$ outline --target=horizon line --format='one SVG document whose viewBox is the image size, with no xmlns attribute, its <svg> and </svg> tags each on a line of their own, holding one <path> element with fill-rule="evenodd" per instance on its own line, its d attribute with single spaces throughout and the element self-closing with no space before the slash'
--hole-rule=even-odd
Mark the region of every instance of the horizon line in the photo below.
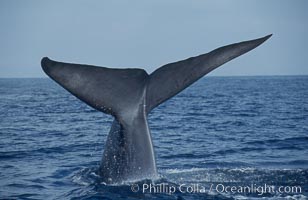
<svg viewBox="0 0 308 200">
<path fill-rule="evenodd" d="M 282 76 L 308 76 L 308 74 L 284 74 L 286 75 L 282 74 L 276 74 L 271 75 L 208 75 L 204 77 L 265 77 Z M 46 79 L 50 77 L 46 76 L 39 76 L 27 77 L 29 76 L 21 77 L 1 77 L 0 75 L 0 79 Z M 202 78 L 204 78 L 203 76 Z"/>
</svg>

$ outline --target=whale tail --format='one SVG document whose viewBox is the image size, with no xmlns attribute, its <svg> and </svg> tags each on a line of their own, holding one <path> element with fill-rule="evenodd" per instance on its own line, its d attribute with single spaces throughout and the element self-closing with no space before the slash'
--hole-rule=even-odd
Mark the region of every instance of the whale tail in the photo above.
<svg viewBox="0 0 308 200">
<path fill-rule="evenodd" d="M 143 69 L 115 69 L 86 65 L 66 63 L 53 61 L 45 57 L 41 60 L 41 65 L 46 74 L 74 95 L 95 109 L 114 116 L 121 122 L 130 107 L 135 106 L 139 104 L 146 88 L 146 113 L 148 113 L 157 106 L 180 92 L 206 74 L 225 63 L 253 49 L 261 44 L 268 39 L 272 35 L 269 35 L 262 38 L 233 44 L 216 49 L 206 54 L 201 55 L 165 65 L 159 68 L 149 76 Z"/>
<path fill-rule="evenodd" d="M 271 35 L 258 39 L 234 44 L 219 48 L 209 53 L 194 57 L 181 61 L 165 65 L 155 71 L 150 76 L 143 69 L 114 69 L 85 65 L 65 63 L 53 61 L 47 58 L 42 59 L 41 64 L 44 71 L 54 80 L 74 95 L 89 105 L 96 109 L 105 113 L 113 115 L 115 119 L 107 139 L 100 167 L 100 173 L 106 183 L 119 183 L 126 180 L 137 179 L 150 178 L 156 175 L 156 167 L 153 146 L 150 132 L 147 121 L 147 115 L 151 110 L 178 93 L 203 76 L 219 66 L 247 52 L 261 44 Z"/>
</svg>

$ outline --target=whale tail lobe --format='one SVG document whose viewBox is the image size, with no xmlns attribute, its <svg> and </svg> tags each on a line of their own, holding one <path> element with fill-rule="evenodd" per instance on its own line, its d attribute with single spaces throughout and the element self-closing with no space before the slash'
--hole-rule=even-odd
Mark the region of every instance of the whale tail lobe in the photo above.
<svg viewBox="0 0 308 200">
<path fill-rule="evenodd" d="M 189 58 L 185 60 L 167 64 L 159 68 L 150 75 L 150 78 L 147 95 L 147 101 L 149 106 L 147 108 L 148 112 L 160 104 L 177 94 L 202 77 L 213 70 L 225 63 L 255 48 L 267 40 L 272 35 L 269 35 L 262 38 L 257 39 L 233 44 L 218 48 L 208 53 L 194 57 Z"/>
<path fill-rule="evenodd" d="M 53 61 L 46 57 L 44 57 L 41 62 L 42 67 L 46 74 L 75 96 L 89 105 L 94 108 L 107 114 L 113 115 L 118 118 L 130 107 L 140 101 L 140 97 L 142 96 L 144 86 L 149 75 L 142 69 L 115 69 L 86 65 L 66 63 Z"/>
</svg>

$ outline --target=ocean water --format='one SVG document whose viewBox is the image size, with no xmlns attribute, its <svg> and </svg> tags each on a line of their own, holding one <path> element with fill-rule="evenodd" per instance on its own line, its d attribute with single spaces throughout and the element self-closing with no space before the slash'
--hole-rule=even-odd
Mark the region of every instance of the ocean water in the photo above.
<svg viewBox="0 0 308 200">
<path fill-rule="evenodd" d="M 205 77 L 178 95 L 153 110 L 149 117 L 149 123 L 151 130 L 159 173 L 159 177 L 153 180 L 144 180 L 137 182 L 129 182 L 118 185 L 105 185 L 96 172 L 99 166 L 106 138 L 113 119 L 109 116 L 94 110 L 80 101 L 49 79 L 0 79 L 0 199 L 163 199 L 308 199 L 308 76 L 270 76 L 268 77 Z"/>
</svg>

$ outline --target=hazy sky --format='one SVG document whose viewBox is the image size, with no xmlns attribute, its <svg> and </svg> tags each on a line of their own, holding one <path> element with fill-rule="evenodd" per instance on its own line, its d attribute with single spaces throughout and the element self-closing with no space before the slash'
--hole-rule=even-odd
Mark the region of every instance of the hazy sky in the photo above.
<svg viewBox="0 0 308 200">
<path fill-rule="evenodd" d="M 45 77 L 40 66 L 41 57 L 47 56 L 57 61 L 89 64 L 110 67 L 120 67 L 124 68 L 137 67 L 146 69 L 149 73 L 163 64 L 180 60 L 207 52 L 224 45 L 260 37 L 273 33 L 273 37 L 261 46 L 212 72 L 211 75 L 295 75 L 308 74 L 308 1 L 304 0 L 214 0 L 210 1 L 202 0 L 165 0 L 139 1 L 131 0 L 87 1 L 77 0 L 55 1 L 27 0 L 29 1 L 0 0 L 0 77 Z"/>
</svg>

